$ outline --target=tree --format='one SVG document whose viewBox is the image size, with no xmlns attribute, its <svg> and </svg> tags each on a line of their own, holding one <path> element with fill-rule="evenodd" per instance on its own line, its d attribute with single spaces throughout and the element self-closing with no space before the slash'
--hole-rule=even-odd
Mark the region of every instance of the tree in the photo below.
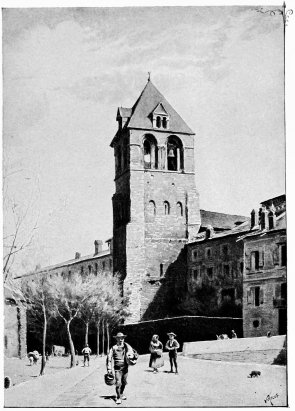
<svg viewBox="0 0 295 411">
<path fill-rule="evenodd" d="M 89 293 L 89 298 L 85 300 L 83 306 L 81 306 L 80 311 L 78 317 L 82 320 L 85 325 L 85 345 L 88 344 L 89 324 L 90 326 L 91 321 L 94 321 L 96 310 L 97 312 L 97 305 L 103 298 L 103 296 L 107 291 L 103 285 L 102 277 L 102 273 L 98 273 L 98 275 L 91 274 L 84 277 L 83 279 L 84 285 L 87 289 L 88 295 Z"/>
<path fill-rule="evenodd" d="M 53 312 L 54 307 L 50 284 L 48 280 L 48 273 L 42 274 L 37 274 L 27 280 L 24 280 L 22 284 L 22 292 L 24 297 L 23 302 L 28 310 L 30 310 L 30 315 L 34 322 L 43 329 L 42 348 L 42 357 L 40 375 L 44 375 L 45 371 L 46 359 L 46 346 L 47 328 L 49 319 Z"/>
<path fill-rule="evenodd" d="M 123 297 L 121 284 L 118 276 L 114 275 L 111 273 L 107 272 L 105 273 L 101 273 L 100 277 L 102 292 L 96 303 L 96 308 L 95 319 L 96 317 L 98 353 L 99 353 L 99 342 L 100 328 L 102 328 L 103 344 L 102 351 L 104 354 L 105 350 L 104 344 L 105 342 L 105 332 L 107 337 L 107 351 L 109 350 L 110 342 L 110 331 L 119 323 L 130 315 L 129 309 L 130 293 L 128 293 Z"/>
<path fill-rule="evenodd" d="M 83 277 L 78 272 L 69 276 L 65 277 L 57 275 L 53 276 L 49 281 L 50 286 L 53 299 L 54 312 L 62 318 L 66 325 L 67 334 L 69 342 L 71 355 L 71 368 L 76 366 L 74 345 L 71 334 L 70 327 L 72 320 L 78 316 L 81 310 L 90 299 L 91 296 L 87 281 L 84 281 Z"/>
<path fill-rule="evenodd" d="M 57 210 L 50 212 L 46 216 L 42 211 L 42 201 L 39 181 L 38 177 L 32 178 L 24 178 L 22 174 L 23 170 L 15 167 L 11 165 L 8 159 L 4 157 L 3 166 L 3 238 L 3 278 L 5 283 L 10 276 L 13 276 L 13 268 L 17 262 L 17 256 L 21 262 L 22 256 L 22 252 L 27 251 L 32 246 L 34 237 L 37 231 L 46 225 L 53 217 Z M 21 188 L 17 189 L 14 187 L 20 187 L 21 182 Z M 65 203 L 63 200 L 63 207 Z"/>
</svg>

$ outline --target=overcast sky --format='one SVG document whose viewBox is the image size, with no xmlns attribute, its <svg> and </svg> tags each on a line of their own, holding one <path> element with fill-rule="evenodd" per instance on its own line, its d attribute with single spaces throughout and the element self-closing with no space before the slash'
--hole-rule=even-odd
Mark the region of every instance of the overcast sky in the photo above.
<svg viewBox="0 0 295 411">
<path fill-rule="evenodd" d="M 284 88 L 283 20 L 280 14 L 259 13 L 252 7 L 85 8 L 5 9 L 3 13 L 4 115 L 4 155 L 13 169 L 21 170 L 10 177 L 10 190 L 24 205 L 38 178 L 42 200 L 42 219 L 54 211 L 59 211 L 37 234 L 31 264 L 49 265 L 73 258 L 76 250 L 85 255 L 93 253 L 95 239 L 105 240 L 112 236 L 112 196 L 114 192 L 114 162 L 113 151 L 109 145 L 117 129 L 116 112 L 118 106 L 132 107 L 146 83 L 149 70 L 154 84 L 195 133 L 196 186 L 200 194 L 200 204 L 203 209 L 227 213 L 247 215 L 262 201 L 285 193 Z"/>
</svg>

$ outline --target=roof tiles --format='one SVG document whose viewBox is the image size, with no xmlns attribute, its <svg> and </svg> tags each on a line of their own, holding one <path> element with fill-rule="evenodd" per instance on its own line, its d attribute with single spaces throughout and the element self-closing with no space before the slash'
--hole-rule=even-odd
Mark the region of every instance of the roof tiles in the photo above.
<svg viewBox="0 0 295 411">
<path fill-rule="evenodd" d="M 127 126 L 129 128 L 133 128 L 148 129 L 153 130 L 151 114 L 161 102 L 169 114 L 169 132 L 183 133 L 193 135 L 195 134 L 188 126 L 180 116 L 173 108 L 168 102 L 162 94 L 156 88 L 150 80 L 148 82 L 141 94 L 134 105 L 132 109 L 132 114 Z"/>
</svg>

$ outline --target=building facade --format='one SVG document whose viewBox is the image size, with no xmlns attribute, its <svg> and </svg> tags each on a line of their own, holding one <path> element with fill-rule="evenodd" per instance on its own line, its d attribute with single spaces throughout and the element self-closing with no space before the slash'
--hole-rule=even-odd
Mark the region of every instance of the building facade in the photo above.
<svg viewBox="0 0 295 411">
<path fill-rule="evenodd" d="M 59 275 L 66 276 L 70 276 L 75 273 L 80 273 L 81 275 L 92 274 L 98 275 L 99 272 L 106 271 L 113 272 L 112 239 L 106 241 L 107 245 L 107 250 L 102 250 L 103 241 L 99 240 L 94 240 L 94 253 L 86 256 L 81 256 L 81 253 L 77 252 L 75 254 L 75 258 L 67 261 L 46 267 L 42 268 L 43 269 L 36 267 L 35 271 L 26 274 L 15 278 L 21 278 L 23 279 L 32 276 L 45 273 L 50 276 Z"/>
<path fill-rule="evenodd" d="M 287 331 L 287 274 L 286 270 L 287 264 L 286 237 L 286 231 L 285 196 L 280 196 L 262 203 L 262 207 L 259 211 L 253 210 L 251 226 L 253 231 L 245 236 L 243 241 L 244 245 L 245 267 L 243 281 L 243 321 L 244 337 L 250 337 L 265 336 L 269 332 L 273 335 L 284 335 Z"/>
<path fill-rule="evenodd" d="M 180 306 L 185 313 L 193 315 L 223 316 L 234 317 L 242 317 L 243 285 L 244 255 L 244 245 L 241 236 L 250 230 L 249 218 L 241 216 L 234 216 L 216 213 L 214 213 L 210 219 L 210 212 L 206 212 L 207 223 L 211 221 L 216 227 L 217 231 L 210 225 L 191 242 L 187 246 L 187 289 Z"/>
<path fill-rule="evenodd" d="M 24 358 L 27 353 L 27 338 L 26 340 L 27 330 L 26 311 L 20 300 L 21 296 L 17 297 L 17 293 L 12 291 L 7 285 L 4 285 L 4 355 L 9 358 L 14 357 Z"/>
<path fill-rule="evenodd" d="M 286 199 L 284 195 L 263 202 L 259 211 L 253 210 L 250 217 L 200 210 L 198 193 L 195 184 L 194 151 L 194 133 L 149 79 L 144 89 L 132 108 L 118 108 L 117 114 L 118 130 L 111 143 L 115 159 L 115 192 L 113 196 L 113 238 L 107 241 L 108 249 L 102 251 L 102 241 L 95 241 L 94 253 L 83 257 L 76 252 L 75 259 L 37 270 L 22 277 L 44 273 L 69 276 L 73 273 L 88 274 L 109 271 L 119 275 L 122 282 L 123 293 L 130 292 L 131 305 L 129 323 L 176 316 L 183 314 L 193 315 L 243 317 L 244 325 L 244 336 L 266 335 L 269 330 L 273 335 L 284 333 L 286 329 L 286 236 L 285 213 Z"/>
<path fill-rule="evenodd" d="M 115 183 L 116 189 L 113 199 L 113 246 L 114 272 L 119 272 L 123 281 L 123 288 L 131 291 L 131 307 L 132 315 L 128 321 L 132 322 L 151 317 L 156 307 L 150 304 L 157 301 L 157 308 L 163 306 L 168 295 L 175 269 L 175 263 L 188 240 L 198 233 L 201 221 L 200 216 L 199 199 L 195 184 L 194 157 L 194 133 L 176 112 L 150 80 L 132 108 L 119 108 L 117 114 L 118 130 L 111 144 L 114 149 L 115 161 Z M 177 267 L 185 272 L 185 262 Z"/>
</svg>

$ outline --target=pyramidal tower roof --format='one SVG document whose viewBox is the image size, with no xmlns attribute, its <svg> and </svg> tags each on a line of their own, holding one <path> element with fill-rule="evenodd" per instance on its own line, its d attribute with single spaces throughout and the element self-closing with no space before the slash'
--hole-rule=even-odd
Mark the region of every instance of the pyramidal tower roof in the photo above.
<svg viewBox="0 0 295 411">
<path fill-rule="evenodd" d="M 151 114 L 159 105 L 161 102 L 161 107 L 165 108 L 169 115 L 169 132 L 181 133 L 193 135 L 195 134 L 188 126 L 180 116 L 173 108 L 161 93 L 157 89 L 149 79 L 146 85 L 141 94 L 132 108 L 131 116 L 127 125 L 128 128 L 133 128 L 148 129 L 153 130 L 153 125 L 151 119 Z"/>
</svg>

